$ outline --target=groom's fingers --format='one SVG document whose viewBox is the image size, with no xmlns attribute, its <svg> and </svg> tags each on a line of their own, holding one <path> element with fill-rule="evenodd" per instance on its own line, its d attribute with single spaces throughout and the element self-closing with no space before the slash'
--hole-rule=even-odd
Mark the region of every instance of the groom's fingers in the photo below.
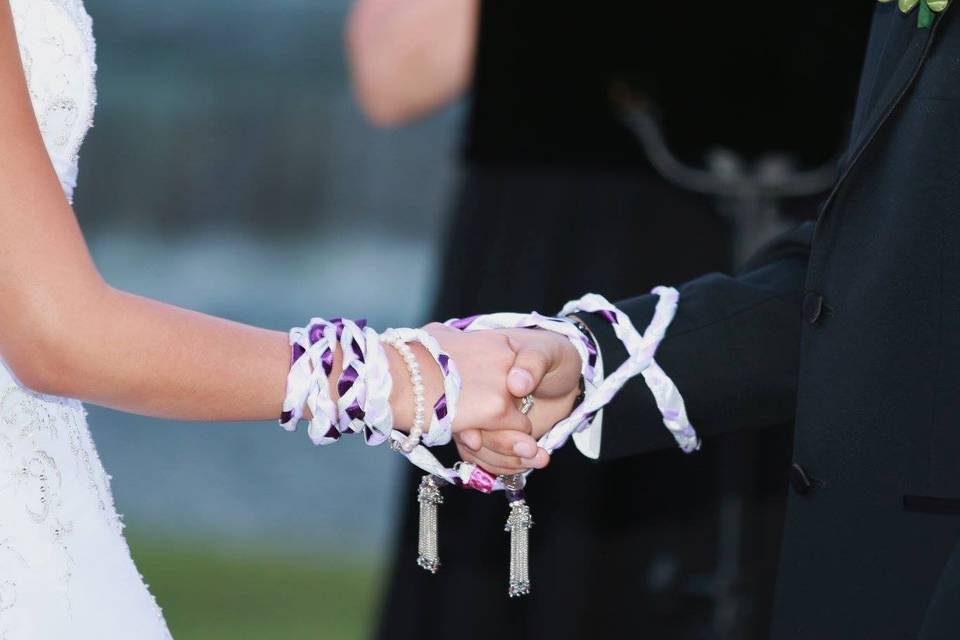
<svg viewBox="0 0 960 640">
<path fill-rule="evenodd" d="M 459 432 L 457 435 L 458 442 L 470 450 L 475 452 L 482 448 L 483 444 L 483 439 L 481 431 L 478 429 L 467 429 Z"/>
<path fill-rule="evenodd" d="M 484 403 L 483 410 L 473 412 L 473 416 L 480 416 L 478 420 L 464 427 L 469 428 L 479 428 L 485 432 L 507 430 L 530 434 L 533 430 L 533 425 L 529 417 L 520 411 L 520 401 L 500 391 L 500 395 L 491 398 Z M 461 409 L 465 416 L 471 414 L 470 408 Z"/>
<path fill-rule="evenodd" d="M 551 357 L 540 345 L 532 346 L 526 346 L 511 338 L 510 342 L 517 354 L 513 365 L 507 376 L 507 388 L 514 397 L 522 397 L 534 392 L 549 370 L 552 363 Z"/>
<path fill-rule="evenodd" d="M 524 368 L 519 366 L 514 366 L 508 374 L 508 382 L 507 387 L 511 394 L 516 397 L 522 397 L 527 395 L 535 390 L 536 386 L 535 378 L 531 372 Z"/>
</svg>

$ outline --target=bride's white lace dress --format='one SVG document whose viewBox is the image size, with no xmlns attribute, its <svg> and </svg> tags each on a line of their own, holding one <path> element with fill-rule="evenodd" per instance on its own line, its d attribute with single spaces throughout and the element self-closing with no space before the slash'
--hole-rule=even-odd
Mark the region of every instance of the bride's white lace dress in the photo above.
<svg viewBox="0 0 960 640">
<path fill-rule="evenodd" d="M 0 360 L 0 640 L 150 640 L 171 638 L 159 610 L 133 563 L 113 503 L 109 483 L 90 436 L 82 406 L 77 401 L 39 395 L 21 387 Z M 80 0 L 10 0 L 23 63 L 34 108 L 50 157 L 69 199 L 77 176 L 77 153 L 91 122 L 95 100 L 95 61 L 91 22 Z"/>
</svg>

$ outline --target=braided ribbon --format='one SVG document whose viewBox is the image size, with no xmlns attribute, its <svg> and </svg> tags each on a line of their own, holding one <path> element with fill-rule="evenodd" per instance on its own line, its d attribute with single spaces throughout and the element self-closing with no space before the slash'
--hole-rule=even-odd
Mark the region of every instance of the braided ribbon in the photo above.
<svg viewBox="0 0 960 640">
<path fill-rule="evenodd" d="M 367 348 L 366 374 L 367 392 L 366 403 L 364 407 L 366 419 L 363 433 L 366 445 L 377 446 L 387 441 L 394 424 L 390 396 L 393 382 L 385 349 L 380 339 L 380 334 L 367 326 L 364 330 Z"/>
<path fill-rule="evenodd" d="M 392 383 L 387 359 L 377 333 L 360 320 L 356 322 L 337 318 L 329 321 L 314 317 L 305 328 L 290 329 L 291 366 L 279 425 L 292 432 L 304 415 L 304 406 L 311 412 L 307 434 L 315 445 L 326 445 L 338 441 L 344 433 L 355 433 L 362 430 L 367 444 L 378 445 L 387 440 L 393 421 L 389 399 Z M 338 344 L 342 347 L 344 366 L 337 383 L 341 398 L 336 404 L 330 395 L 329 382 L 333 367 L 335 350 Z"/>
<path fill-rule="evenodd" d="M 339 398 L 337 404 L 338 426 L 342 433 L 363 433 L 366 444 L 376 446 L 386 441 L 393 424 L 393 416 L 389 401 L 392 384 L 388 361 L 379 335 L 362 320 L 355 322 L 344 319 L 335 319 L 335 324 L 343 358 L 342 371 L 337 383 Z"/>
<path fill-rule="evenodd" d="M 291 366 L 279 425 L 292 432 L 303 417 L 303 406 L 309 407 L 311 415 L 308 432 L 311 441 L 318 445 L 329 444 L 338 440 L 341 435 L 337 425 L 336 407 L 329 393 L 328 380 L 332 368 L 336 336 L 336 326 L 320 318 L 313 318 L 306 328 L 292 328 L 288 334 L 291 347 Z"/>
<path fill-rule="evenodd" d="M 342 370 L 337 382 L 338 399 L 337 406 L 339 428 L 342 433 L 358 433 L 363 430 L 366 413 L 364 409 L 367 385 L 366 375 L 366 341 L 363 333 L 366 323 L 362 320 L 357 322 L 347 319 L 333 320 L 337 327 L 337 334 L 342 355 Z"/>
<path fill-rule="evenodd" d="M 595 412 L 607 404 L 630 378 L 641 374 L 654 397 L 657 406 L 662 416 L 664 424 L 671 433 L 679 446 L 686 454 L 700 449 L 701 442 L 688 417 L 683 399 L 677 387 L 655 361 L 654 356 L 669 326 L 674 319 L 680 293 L 674 288 L 660 286 L 653 289 L 651 293 L 659 296 L 653 317 L 645 333 L 641 334 L 636 330 L 630 318 L 602 296 L 595 294 L 587 294 L 578 300 L 567 303 L 560 313 L 565 316 L 582 311 L 598 314 L 612 324 L 615 333 L 627 350 L 629 357 L 619 368 L 607 377 L 593 395 L 584 401 L 567 420 L 571 419 L 583 411 Z"/>
</svg>

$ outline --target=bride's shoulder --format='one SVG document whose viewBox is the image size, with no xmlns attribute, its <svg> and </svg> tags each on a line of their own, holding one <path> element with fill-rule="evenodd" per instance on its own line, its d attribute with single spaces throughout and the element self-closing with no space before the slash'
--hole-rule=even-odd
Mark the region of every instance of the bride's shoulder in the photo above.
<svg viewBox="0 0 960 640">
<path fill-rule="evenodd" d="M 69 195 L 75 180 L 77 155 L 86 133 L 92 124 L 96 96 L 95 73 L 95 44 L 92 28 L 92 21 L 81 0 L 10 0 L 22 64 L 37 120 L 48 152 Z"/>
</svg>

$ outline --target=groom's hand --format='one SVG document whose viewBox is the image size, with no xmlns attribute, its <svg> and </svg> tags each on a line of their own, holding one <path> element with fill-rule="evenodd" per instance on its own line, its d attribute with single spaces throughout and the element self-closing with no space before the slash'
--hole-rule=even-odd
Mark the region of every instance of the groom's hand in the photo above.
<svg viewBox="0 0 960 640">
<path fill-rule="evenodd" d="M 531 437 L 512 431 L 493 431 L 486 429 L 458 428 L 454 437 L 463 460 L 480 465 L 495 474 L 508 474 L 531 468 L 542 468 L 549 463 L 549 455 L 535 444 L 534 439 L 540 437 L 561 420 L 569 415 L 580 392 L 580 377 L 581 361 L 579 355 L 567 339 L 559 334 L 537 329 L 512 329 L 506 330 L 472 332 L 464 335 L 494 334 L 505 338 L 514 356 L 503 384 L 512 402 L 519 405 L 519 398 L 533 393 L 535 403 L 527 416 L 531 422 Z"/>
<path fill-rule="evenodd" d="M 423 328 L 437 339 L 443 350 L 449 354 L 459 372 L 462 384 L 457 413 L 453 423 L 454 436 L 462 430 L 481 431 L 488 445 L 475 455 L 461 447 L 464 461 L 482 465 L 494 474 L 511 474 L 529 468 L 545 466 L 549 459 L 545 452 L 539 451 L 535 439 L 530 435 L 533 429 L 530 419 L 520 411 L 518 400 L 508 391 L 507 378 L 515 363 L 517 355 L 507 335 L 491 331 L 465 333 L 437 323 Z M 414 419 L 414 392 L 411 379 L 397 350 L 387 349 L 387 354 L 394 382 L 390 400 L 397 428 L 409 427 Z M 425 401 L 431 407 L 443 392 L 443 382 L 438 368 L 422 345 L 410 344 L 411 349 L 418 360 Z"/>
<path fill-rule="evenodd" d="M 532 393 L 535 403 L 527 416 L 532 420 L 532 437 L 539 438 L 556 424 L 571 414 L 581 390 L 581 372 L 582 362 L 579 354 L 567 338 L 559 334 L 539 329 L 514 329 L 505 331 L 517 356 L 514 364 L 508 375 L 508 389 L 513 396 L 520 398 Z"/>
</svg>

